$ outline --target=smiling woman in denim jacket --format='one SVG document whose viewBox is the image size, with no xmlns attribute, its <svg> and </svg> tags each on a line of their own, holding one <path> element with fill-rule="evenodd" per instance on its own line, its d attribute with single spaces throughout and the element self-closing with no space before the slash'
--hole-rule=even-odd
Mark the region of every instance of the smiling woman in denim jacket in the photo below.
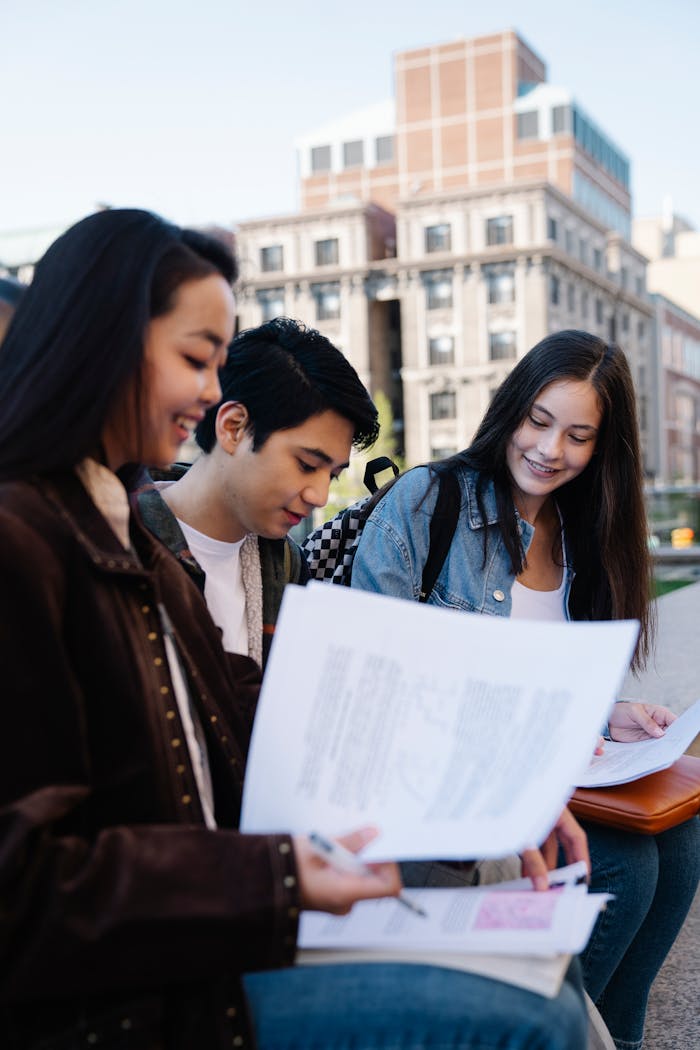
<svg viewBox="0 0 700 1050">
<path fill-rule="evenodd" d="M 470 447 L 449 459 L 410 471 L 383 497 L 366 525 L 353 565 L 352 586 L 417 601 L 429 546 L 429 529 L 441 473 L 453 473 L 461 489 L 461 515 L 444 565 L 428 601 L 437 606 L 508 617 L 555 620 L 639 619 L 641 630 L 632 668 L 641 669 L 651 650 L 653 624 L 640 451 L 633 383 L 626 357 L 620 348 L 582 331 L 564 331 L 545 338 L 516 365 L 497 391 Z M 616 894 L 599 920 L 582 959 L 587 990 L 600 1009 L 617 1044 L 627 1049 L 641 1046 L 648 991 L 685 918 L 700 877 L 700 825 L 696 818 L 657 836 L 642 836 L 585 824 L 591 856 L 593 889 Z M 664 707 L 619 701 L 610 716 L 609 733 L 614 740 L 627 741 L 662 735 L 674 715 Z"/>
</svg>

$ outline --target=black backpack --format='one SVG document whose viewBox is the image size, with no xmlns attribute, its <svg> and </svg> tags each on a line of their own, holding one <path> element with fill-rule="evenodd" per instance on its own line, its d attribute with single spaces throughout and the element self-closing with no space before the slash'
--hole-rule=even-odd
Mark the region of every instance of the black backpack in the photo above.
<svg viewBox="0 0 700 1050">
<path fill-rule="evenodd" d="M 353 560 L 366 522 L 374 509 L 399 478 L 399 468 L 387 457 L 378 457 L 367 464 L 363 480 L 370 493 L 338 513 L 335 517 L 311 532 L 301 544 L 308 566 L 310 578 L 350 586 Z M 429 550 L 422 576 L 420 602 L 426 602 L 439 575 L 454 535 L 459 515 L 461 499 L 459 485 L 452 473 L 439 475 L 439 492 L 430 525 L 430 539 Z M 376 475 L 389 468 L 395 476 L 381 487 L 377 488 Z"/>
</svg>

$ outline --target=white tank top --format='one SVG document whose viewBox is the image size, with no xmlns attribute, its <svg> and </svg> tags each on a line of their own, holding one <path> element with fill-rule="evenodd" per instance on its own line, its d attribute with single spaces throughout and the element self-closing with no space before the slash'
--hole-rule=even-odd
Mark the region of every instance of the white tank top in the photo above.
<svg viewBox="0 0 700 1050">
<path fill-rule="evenodd" d="M 563 567 L 561 583 L 556 590 L 546 591 L 540 591 L 529 588 L 522 584 L 516 579 L 513 583 L 511 593 L 511 618 L 565 622 L 567 618 L 564 600 L 566 585 L 566 569 Z M 565 562 L 565 541 L 562 529 L 562 552 Z"/>
<path fill-rule="evenodd" d="M 566 616 L 564 605 L 565 581 L 567 575 L 563 571 L 561 584 L 556 590 L 548 591 L 540 591 L 529 588 L 520 583 L 517 579 L 513 582 L 511 593 L 511 618 L 565 622 Z"/>
</svg>

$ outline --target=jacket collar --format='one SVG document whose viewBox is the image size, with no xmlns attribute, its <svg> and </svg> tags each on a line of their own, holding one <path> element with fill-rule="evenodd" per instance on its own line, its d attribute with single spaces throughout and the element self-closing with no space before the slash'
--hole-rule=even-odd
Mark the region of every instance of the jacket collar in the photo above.
<svg viewBox="0 0 700 1050">
<path fill-rule="evenodd" d="M 499 520 L 495 490 L 492 480 L 487 481 L 482 490 L 482 499 L 485 515 L 485 520 L 479 508 L 477 497 L 477 488 L 478 472 L 471 468 L 464 466 L 461 470 L 462 483 L 467 495 L 467 509 L 469 524 L 472 529 L 477 529 L 498 524 Z"/>
<path fill-rule="evenodd" d="M 94 565 L 102 571 L 143 575 L 144 568 L 139 557 L 140 552 L 150 561 L 151 547 L 143 530 L 138 529 L 138 535 L 132 533 L 132 539 L 138 541 L 139 554 L 134 549 L 125 550 L 104 516 L 100 512 L 75 472 L 71 470 L 54 473 L 33 479 L 35 486 L 67 526 L 86 555 Z"/>
</svg>

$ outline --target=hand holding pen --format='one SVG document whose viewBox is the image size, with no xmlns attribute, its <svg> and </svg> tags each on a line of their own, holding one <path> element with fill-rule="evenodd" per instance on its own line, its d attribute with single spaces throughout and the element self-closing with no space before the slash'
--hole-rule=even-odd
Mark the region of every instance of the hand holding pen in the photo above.
<svg viewBox="0 0 700 1050">
<path fill-rule="evenodd" d="M 308 841 L 312 852 L 334 870 L 349 875 L 356 875 L 365 880 L 369 877 L 375 877 L 383 868 L 395 868 L 395 865 L 369 865 L 362 861 L 352 849 L 335 840 L 326 837 L 317 832 L 311 832 Z M 425 912 L 402 891 L 399 880 L 399 891 L 392 894 L 374 892 L 366 895 L 373 897 L 395 895 L 400 903 L 415 914 L 425 917 Z M 364 829 L 354 834 L 363 836 L 362 846 L 376 836 L 376 829 Z M 343 841 L 347 842 L 354 836 L 347 836 Z"/>
<path fill-rule="evenodd" d="M 308 910 L 326 911 L 335 914 L 346 914 L 358 900 L 398 895 L 402 887 L 398 866 L 394 863 L 373 864 L 368 866 L 369 874 L 350 872 L 341 872 L 319 857 L 317 850 L 313 848 L 307 836 L 294 836 L 293 841 L 300 894 L 301 907 Z M 352 853 L 358 852 L 378 835 L 377 828 L 365 827 L 340 838 L 340 843 Z"/>
</svg>

